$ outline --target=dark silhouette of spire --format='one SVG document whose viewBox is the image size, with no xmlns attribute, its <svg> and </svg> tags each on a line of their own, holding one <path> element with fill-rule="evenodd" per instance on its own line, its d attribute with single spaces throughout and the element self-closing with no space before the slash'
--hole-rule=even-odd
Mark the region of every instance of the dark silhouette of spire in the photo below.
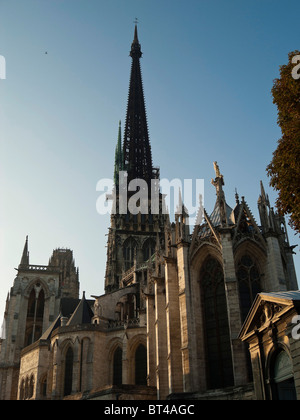
<svg viewBox="0 0 300 420">
<path fill-rule="evenodd" d="M 150 145 L 147 122 L 140 63 L 140 59 L 142 55 L 141 46 L 138 39 L 137 26 L 135 25 L 134 39 L 131 48 L 130 55 L 132 59 L 131 73 L 128 100 L 127 112 L 124 135 L 124 148 L 123 152 L 124 158 L 124 167 L 128 174 L 128 182 L 137 178 L 144 179 L 150 185 L 151 180 L 153 173 L 151 149 Z"/>
<path fill-rule="evenodd" d="M 25 267 L 29 266 L 29 259 L 28 242 L 28 236 L 26 236 L 26 240 L 25 243 L 21 260 L 19 267 Z"/>
</svg>

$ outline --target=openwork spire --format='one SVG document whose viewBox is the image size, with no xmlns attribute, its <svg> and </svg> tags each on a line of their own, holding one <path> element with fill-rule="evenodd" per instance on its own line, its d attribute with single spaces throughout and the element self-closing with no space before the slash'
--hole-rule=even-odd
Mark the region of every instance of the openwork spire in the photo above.
<svg viewBox="0 0 300 420">
<path fill-rule="evenodd" d="M 131 73 L 128 100 L 127 112 L 124 135 L 124 159 L 125 169 L 128 173 L 128 181 L 138 178 L 143 179 L 150 185 L 153 171 L 151 150 L 148 131 L 145 105 L 142 80 L 140 63 L 140 59 L 142 55 L 141 48 L 138 38 L 137 27 L 135 25 L 134 39 L 131 48 L 130 55 L 132 59 Z"/>
</svg>

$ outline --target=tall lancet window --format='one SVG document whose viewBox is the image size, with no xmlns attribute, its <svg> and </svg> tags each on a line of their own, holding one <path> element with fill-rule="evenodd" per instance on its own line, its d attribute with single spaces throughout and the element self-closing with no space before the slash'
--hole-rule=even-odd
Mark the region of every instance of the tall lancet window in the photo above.
<svg viewBox="0 0 300 420">
<path fill-rule="evenodd" d="M 122 385 L 122 349 L 119 347 L 118 346 L 114 353 L 113 360 L 113 385 Z"/>
<path fill-rule="evenodd" d="M 26 323 L 25 346 L 29 345 L 38 340 L 42 334 L 44 313 L 45 297 L 44 291 L 41 286 L 40 283 L 36 283 L 32 289 L 29 296 Z"/>
<path fill-rule="evenodd" d="M 138 385 L 147 385 L 147 351 L 146 347 L 141 344 L 140 344 L 137 349 L 135 355 L 135 384 Z"/>
<path fill-rule="evenodd" d="M 148 261 L 153 255 L 155 253 L 156 243 L 153 239 L 150 238 L 146 240 L 143 246 L 143 256 L 144 262 Z"/>
<path fill-rule="evenodd" d="M 206 352 L 207 382 L 208 389 L 220 388 L 233 385 L 234 382 L 230 338 L 225 289 L 223 269 L 219 262 L 214 258 L 208 257 L 205 261 L 200 272 L 200 282 L 202 301 L 204 324 L 204 328 Z"/>
<path fill-rule="evenodd" d="M 125 268 L 125 270 L 129 270 L 134 264 L 134 260 L 136 255 L 137 245 L 136 241 L 132 238 L 128 238 L 124 243 L 123 248 L 123 253 Z"/>
<path fill-rule="evenodd" d="M 74 353 L 71 347 L 69 347 L 66 353 L 65 360 L 64 389 L 64 396 L 69 395 L 72 393 L 73 372 Z"/>
</svg>

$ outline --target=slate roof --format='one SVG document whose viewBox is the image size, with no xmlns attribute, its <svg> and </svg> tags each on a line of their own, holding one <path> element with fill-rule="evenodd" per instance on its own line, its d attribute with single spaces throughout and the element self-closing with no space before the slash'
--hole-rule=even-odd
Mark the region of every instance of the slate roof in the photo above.
<svg viewBox="0 0 300 420">
<path fill-rule="evenodd" d="M 78 305 L 80 301 L 80 299 L 70 298 L 65 298 L 67 297 L 61 299 L 60 309 L 61 315 L 61 316 L 70 318 Z"/>
<path fill-rule="evenodd" d="M 42 335 L 39 340 L 46 340 L 50 339 L 52 333 L 56 328 L 60 327 L 61 323 L 61 314 L 59 314 L 57 318 L 55 320 Z"/>
<path fill-rule="evenodd" d="M 57 328 L 61 326 L 61 317 L 68 317 L 69 321 L 67 322 L 67 326 L 71 325 L 90 324 L 93 316 L 94 316 L 93 312 L 91 308 L 94 302 L 93 300 L 86 300 L 85 296 L 85 292 L 83 292 L 83 296 L 81 300 L 77 299 L 69 298 L 61 298 L 61 309 L 60 313 L 57 317 L 51 324 L 48 328 L 42 335 L 39 340 L 46 340 L 50 339 L 52 332 Z"/>
<path fill-rule="evenodd" d="M 213 226 L 217 226 L 221 225 L 221 218 L 220 209 L 218 203 L 216 203 L 213 211 L 210 216 L 210 220 L 211 220 Z M 229 226 L 233 224 L 232 215 L 233 211 L 231 207 L 226 203 L 225 202 L 226 208 L 226 214 Z"/>
<path fill-rule="evenodd" d="M 91 324 L 92 316 L 93 318 L 94 314 L 90 306 L 88 301 L 85 298 L 85 292 L 83 292 L 83 296 L 76 308 L 71 317 L 67 323 L 67 326 L 76 325 L 87 324 Z"/>
</svg>

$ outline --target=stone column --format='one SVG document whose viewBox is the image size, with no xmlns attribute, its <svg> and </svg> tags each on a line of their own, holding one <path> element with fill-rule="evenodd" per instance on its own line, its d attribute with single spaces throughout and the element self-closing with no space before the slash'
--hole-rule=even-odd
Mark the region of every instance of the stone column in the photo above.
<svg viewBox="0 0 300 420">
<path fill-rule="evenodd" d="M 122 355 L 122 382 L 124 385 L 129 384 L 130 384 L 130 370 L 129 361 L 128 356 L 129 358 L 128 349 L 128 337 L 125 329 L 125 333 L 123 336 Z"/>
<path fill-rule="evenodd" d="M 272 290 L 274 292 L 287 290 L 284 272 L 282 263 L 282 259 L 278 239 L 271 234 L 267 234 L 267 254 L 268 252 L 267 261 L 267 269 L 268 277 L 267 275 L 268 285 L 267 284 L 268 290 Z"/>
<path fill-rule="evenodd" d="M 159 399 L 165 399 L 169 393 L 168 378 L 167 353 L 168 352 L 167 347 L 166 319 L 166 311 L 165 288 L 165 284 L 164 279 L 157 277 L 153 278 L 155 286 L 155 333 L 156 355 L 156 375 L 157 397 Z"/>
<path fill-rule="evenodd" d="M 234 379 L 236 386 L 246 384 L 248 381 L 246 357 L 246 352 L 243 343 L 238 338 L 242 325 L 241 319 L 240 304 L 238 284 L 236 277 L 231 235 L 231 228 L 223 228 L 221 234 L 223 261 L 224 276 L 227 304 L 228 318 L 231 341 Z"/>
<path fill-rule="evenodd" d="M 166 319 L 167 329 L 168 351 L 168 368 L 169 394 L 183 391 L 182 368 L 181 340 L 180 327 L 179 293 L 176 262 L 175 259 L 165 257 L 165 270 L 166 292 Z"/>
<path fill-rule="evenodd" d="M 81 359 L 80 361 L 81 355 L 81 349 L 79 341 L 79 339 L 77 336 L 73 349 L 73 357 L 74 355 L 73 363 L 73 367 L 72 388 L 72 394 L 76 393 L 80 391 L 80 377 Z"/>
<path fill-rule="evenodd" d="M 155 344 L 156 340 L 155 331 L 155 300 L 154 295 L 148 294 L 146 296 L 147 320 L 147 386 L 156 386 L 156 357 L 155 348 L 156 350 Z"/>
<path fill-rule="evenodd" d="M 193 315 L 191 294 L 191 290 L 189 270 L 189 252 L 188 243 L 182 241 L 177 244 L 177 255 L 178 277 L 178 286 L 179 304 L 180 320 L 181 342 L 182 365 L 183 381 L 183 392 L 194 392 L 197 388 L 197 382 L 198 370 L 196 366 L 196 340 Z"/>
<path fill-rule="evenodd" d="M 61 384 L 62 369 L 61 362 L 61 354 L 59 349 L 58 348 L 58 342 L 56 341 L 53 345 L 53 368 L 52 366 L 53 371 L 52 380 L 52 394 L 51 396 L 53 400 L 54 400 L 58 399 L 62 397 Z"/>
</svg>

